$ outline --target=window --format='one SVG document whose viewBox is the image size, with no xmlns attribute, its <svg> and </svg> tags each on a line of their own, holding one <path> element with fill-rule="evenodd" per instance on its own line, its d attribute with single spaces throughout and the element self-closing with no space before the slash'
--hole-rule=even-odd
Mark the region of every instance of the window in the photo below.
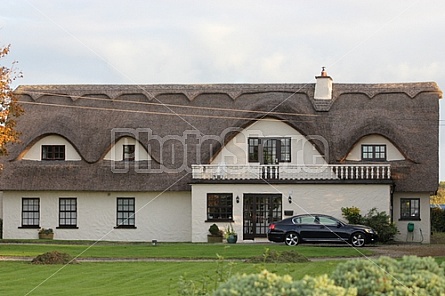
<svg viewBox="0 0 445 296">
<path fill-rule="evenodd" d="M 207 221 L 233 221 L 232 215 L 233 207 L 233 194 L 229 193 L 208 193 L 207 196 Z"/>
<path fill-rule="evenodd" d="M 59 201 L 59 227 L 76 227 L 77 225 L 77 199 L 75 198 L 60 198 Z"/>
<path fill-rule="evenodd" d="M 291 162 L 291 138 L 248 138 L 248 158 L 249 162 L 259 162 L 262 164 L 275 164 L 281 162 Z"/>
<path fill-rule="evenodd" d="M 135 159 L 135 145 L 123 145 L 123 160 L 126 161 L 134 161 Z"/>
<path fill-rule="evenodd" d="M 22 227 L 39 227 L 40 219 L 40 213 L 39 198 L 23 198 L 22 201 Z"/>
<path fill-rule="evenodd" d="M 371 161 L 386 161 L 386 145 L 362 145 L 362 160 Z"/>
<path fill-rule="evenodd" d="M 419 198 L 416 198 L 412 199 L 401 199 L 401 220 L 420 220 L 420 200 Z"/>
<path fill-rule="evenodd" d="M 134 228 L 135 226 L 135 199 L 133 198 L 118 198 L 117 201 L 117 227 L 122 228 Z"/>
<path fill-rule="evenodd" d="M 65 145 L 42 145 L 42 160 L 65 160 Z"/>
<path fill-rule="evenodd" d="M 259 139 L 257 138 L 249 138 L 248 141 L 248 150 L 249 148 L 248 161 L 251 162 L 257 162 L 259 161 L 258 154 Z"/>
</svg>

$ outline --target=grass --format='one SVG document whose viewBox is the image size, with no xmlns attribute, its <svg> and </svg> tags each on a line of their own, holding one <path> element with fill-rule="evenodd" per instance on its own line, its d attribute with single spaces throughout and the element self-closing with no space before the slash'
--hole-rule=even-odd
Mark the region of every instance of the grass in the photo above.
<svg viewBox="0 0 445 296">
<path fill-rule="evenodd" d="M 278 251 L 293 249 L 283 244 L 203 244 L 181 243 L 162 243 L 157 246 L 153 246 L 150 244 L 108 244 L 86 245 L 74 245 L 57 242 L 53 244 L 25 244 L 21 243 L 17 244 L 0 244 L 0 256 L 34 257 L 43 253 L 51 251 L 57 251 L 67 253 L 74 257 L 85 258 L 172 258 L 195 259 L 216 259 L 218 254 L 223 256 L 227 259 L 242 259 L 263 254 L 266 248 Z M 333 246 L 320 246 L 302 245 L 295 248 L 300 254 L 308 258 L 327 257 L 359 257 L 365 255 L 367 256 L 373 253 L 368 249 L 355 249 L 343 245 Z"/>
<path fill-rule="evenodd" d="M 0 277 L 2 284 L 0 288 L 0 295 L 128 295 L 178 295 L 179 280 L 182 275 L 188 280 L 192 280 L 199 284 L 207 283 L 209 287 L 213 290 L 218 283 L 217 279 L 222 271 L 228 276 L 235 273 L 259 273 L 263 268 L 281 275 L 289 274 L 296 279 L 302 278 L 305 274 L 314 275 L 328 273 L 334 269 L 338 262 L 324 261 L 313 263 L 273 264 L 249 264 L 242 262 L 225 262 L 153 262 L 89 263 L 85 262 L 78 264 L 64 266 L 60 265 L 34 265 L 24 262 L 0 262 Z"/>
<path fill-rule="evenodd" d="M 39 241 L 22 241 L 13 243 L 2 240 L 0 244 L 0 256 L 13 256 L 34 257 L 46 252 L 55 250 L 84 258 L 153 258 L 153 261 L 113 262 L 82 262 L 78 264 L 62 265 L 35 265 L 25 262 L 0 261 L 0 295 L 171 295 L 182 295 L 177 291 L 184 291 L 188 284 L 208 287 L 208 290 L 213 290 L 221 280 L 228 278 L 233 273 L 257 273 L 265 269 L 280 275 L 289 274 L 295 279 L 300 279 L 306 275 L 314 276 L 331 273 L 342 260 L 327 260 L 298 263 L 249 263 L 239 260 L 262 255 L 267 248 L 278 251 L 293 250 L 309 258 L 367 256 L 372 255 L 372 247 L 357 250 L 343 245 L 333 246 L 322 246 L 302 245 L 295 247 L 289 247 L 282 244 L 202 244 L 180 243 L 161 243 L 157 246 L 141 243 L 112 243 L 102 242 L 94 246 L 89 242 L 76 242 L 48 241 L 43 244 Z M 164 258 L 179 259 L 176 261 L 155 261 Z M 179 260 L 184 258 L 201 260 L 185 261 Z"/>
</svg>

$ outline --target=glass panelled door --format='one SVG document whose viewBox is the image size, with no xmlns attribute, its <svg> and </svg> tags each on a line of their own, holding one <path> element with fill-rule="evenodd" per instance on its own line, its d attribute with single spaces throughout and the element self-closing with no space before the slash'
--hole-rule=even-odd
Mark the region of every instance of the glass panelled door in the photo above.
<svg viewBox="0 0 445 296">
<path fill-rule="evenodd" d="M 282 219 L 282 194 L 244 194 L 243 211 L 243 239 L 253 239 L 256 237 L 266 237 L 267 235 L 268 225 L 273 222 L 278 221 Z"/>
<path fill-rule="evenodd" d="M 278 155 L 278 149 L 279 145 L 278 144 L 279 140 L 275 139 L 267 139 L 263 141 L 263 155 L 262 164 L 276 164 L 279 162 Z"/>
</svg>

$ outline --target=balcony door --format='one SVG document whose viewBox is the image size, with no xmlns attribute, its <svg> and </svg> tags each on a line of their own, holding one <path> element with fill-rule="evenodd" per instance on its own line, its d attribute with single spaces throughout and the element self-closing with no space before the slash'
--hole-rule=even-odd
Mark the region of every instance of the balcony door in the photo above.
<svg viewBox="0 0 445 296">
<path fill-rule="evenodd" d="M 282 194 L 253 194 L 244 194 L 243 199 L 243 239 L 251 239 L 265 237 L 267 236 L 268 225 L 273 222 L 278 221 L 282 219 Z"/>
</svg>

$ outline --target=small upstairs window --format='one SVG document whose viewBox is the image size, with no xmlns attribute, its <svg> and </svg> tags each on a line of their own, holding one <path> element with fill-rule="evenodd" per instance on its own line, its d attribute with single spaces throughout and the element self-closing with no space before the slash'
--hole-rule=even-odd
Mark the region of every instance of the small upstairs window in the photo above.
<svg viewBox="0 0 445 296">
<path fill-rule="evenodd" d="M 135 161 L 135 145 L 123 145 L 123 160 L 126 161 Z"/>
<path fill-rule="evenodd" d="M 367 161 L 385 161 L 387 160 L 386 151 L 386 145 L 371 145 L 367 144 L 361 146 L 362 154 L 362 160 Z"/>
<path fill-rule="evenodd" d="M 42 145 L 42 155 L 41 159 L 44 160 L 65 160 L 65 145 Z"/>
</svg>

